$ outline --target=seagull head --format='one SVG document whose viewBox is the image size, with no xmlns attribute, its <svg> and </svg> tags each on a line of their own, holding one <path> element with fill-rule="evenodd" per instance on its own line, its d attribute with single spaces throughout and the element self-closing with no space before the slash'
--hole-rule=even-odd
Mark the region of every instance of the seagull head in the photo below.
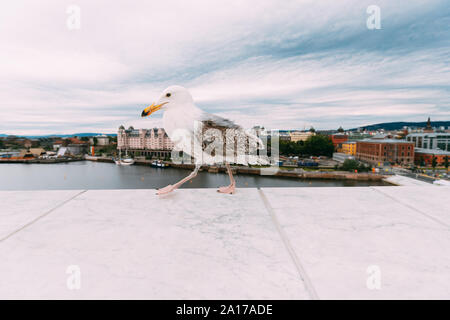
<svg viewBox="0 0 450 320">
<path fill-rule="evenodd" d="M 145 108 L 142 112 L 141 116 L 144 117 L 148 116 L 158 110 L 168 108 L 172 108 L 193 103 L 193 99 L 191 95 L 187 89 L 183 87 L 179 86 L 170 86 L 164 90 L 156 102 L 149 106 Z"/>
</svg>

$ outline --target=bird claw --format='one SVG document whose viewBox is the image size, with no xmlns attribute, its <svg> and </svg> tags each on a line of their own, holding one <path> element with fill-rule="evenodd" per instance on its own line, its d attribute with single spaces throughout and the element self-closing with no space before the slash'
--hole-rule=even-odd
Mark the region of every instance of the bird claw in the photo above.
<svg viewBox="0 0 450 320">
<path fill-rule="evenodd" d="M 169 185 L 165 187 L 157 190 L 156 194 L 158 195 L 162 195 L 167 194 L 171 192 L 176 189 L 171 185 Z"/>
<path fill-rule="evenodd" d="M 235 186 L 236 185 L 232 184 L 228 186 L 221 187 L 216 191 L 220 193 L 230 194 L 234 194 L 235 192 Z"/>
</svg>

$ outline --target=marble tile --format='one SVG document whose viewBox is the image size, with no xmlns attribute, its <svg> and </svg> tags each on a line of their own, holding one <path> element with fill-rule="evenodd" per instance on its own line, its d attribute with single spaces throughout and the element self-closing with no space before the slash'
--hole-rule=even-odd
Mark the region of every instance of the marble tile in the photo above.
<svg viewBox="0 0 450 320">
<path fill-rule="evenodd" d="M 386 181 L 395 185 L 400 186 L 416 186 L 429 187 L 433 187 L 434 185 L 430 183 L 416 179 L 411 178 L 409 177 L 398 175 L 391 175 L 384 179 Z"/>
<path fill-rule="evenodd" d="M 80 299 L 84 298 L 191 299 L 309 299 L 308 295 L 293 262 L 284 245 L 256 189 L 239 189 L 235 195 L 218 194 L 214 189 L 183 189 L 163 198 L 158 198 L 153 190 L 101 190 L 89 191 L 80 195 L 29 227 L 0 243 L 0 257 L 8 257 L 0 262 L 0 298 L 59 298 Z M 81 288 L 77 290 L 68 290 L 66 283 L 70 275 L 65 272 L 69 265 L 79 266 L 81 273 Z M 39 202 L 41 196 L 31 197 Z M 33 200 L 28 203 L 34 209 Z"/>
<path fill-rule="evenodd" d="M 396 187 L 388 190 L 382 187 L 372 187 L 375 189 L 383 193 L 399 202 L 408 206 L 415 210 L 438 220 L 450 227 L 450 187 L 446 186 L 436 186 L 436 185 L 431 188 L 420 188 L 420 189 L 413 187 Z"/>
<path fill-rule="evenodd" d="M 80 190 L 54 190 L 50 191 L 0 191 L 0 239 L 2 239 L 35 219 L 81 192 Z"/>
<path fill-rule="evenodd" d="M 318 295 L 322 299 L 405 299 L 430 298 L 450 299 L 450 233 L 448 228 L 407 206 L 381 193 L 374 188 L 264 188 L 263 191 L 268 199 L 283 230 Z M 428 212 L 436 213 L 437 203 L 448 199 L 448 189 L 436 187 L 431 188 L 415 187 L 400 190 L 396 187 L 377 187 L 388 193 L 405 200 L 411 205 Z M 379 270 L 381 288 L 379 290 L 367 285 L 367 281 L 374 280 L 378 273 L 375 268 Z M 436 203 L 433 207 L 427 207 L 432 201 Z M 444 211 L 449 206 L 445 205 L 440 208 Z M 411 199 L 416 194 L 416 201 Z"/>
</svg>

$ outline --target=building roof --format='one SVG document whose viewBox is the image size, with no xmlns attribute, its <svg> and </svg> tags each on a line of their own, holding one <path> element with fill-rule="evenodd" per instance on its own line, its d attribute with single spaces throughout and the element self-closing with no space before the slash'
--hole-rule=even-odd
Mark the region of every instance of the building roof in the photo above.
<svg viewBox="0 0 450 320">
<path fill-rule="evenodd" d="M 447 151 L 439 149 L 429 149 L 419 148 L 415 148 L 415 153 L 427 154 L 434 155 L 444 155 L 450 156 L 450 151 Z"/>
<path fill-rule="evenodd" d="M 125 134 L 129 135 L 130 136 L 134 136 L 138 137 L 139 136 L 141 131 L 145 131 L 145 135 L 148 136 L 150 136 L 153 130 L 154 135 L 157 136 L 159 131 L 160 132 L 166 135 L 166 133 L 164 129 L 162 128 L 153 128 L 151 129 L 137 129 L 129 130 L 131 129 L 124 130 Z"/>
<path fill-rule="evenodd" d="M 32 153 L 34 155 L 40 155 L 46 152 L 45 149 L 41 148 L 31 148 L 29 149 L 30 153 Z"/>
<path fill-rule="evenodd" d="M 412 137 L 422 137 L 426 136 L 431 137 L 444 136 L 448 136 L 446 137 L 450 138 L 450 133 L 440 132 L 441 133 L 437 132 L 431 133 L 424 132 L 422 133 L 411 133 L 407 135 L 407 137 L 411 136 Z"/>
<path fill-rule="evenodd" d="M 413 144 L 413 142 L 405 140 L 395 139 L 364 139 L 357 142 L 375 143 L 382 143 L 399 144 Z"/>
</svg>

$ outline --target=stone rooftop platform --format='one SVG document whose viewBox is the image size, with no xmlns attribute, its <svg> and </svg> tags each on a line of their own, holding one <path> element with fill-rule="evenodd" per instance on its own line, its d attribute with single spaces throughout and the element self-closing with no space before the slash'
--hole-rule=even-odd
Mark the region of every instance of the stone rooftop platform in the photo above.
<svg viewBox="0 0 450 320">
<path fill-rule="evenodd" d="M 291 188 L 238 189 L 235 195 L 218 194 L 214 189 L 182 189 L 159 199 L 152 190 L 0 191 L 0 299 L 21 298 L 92 299 L 96 298 L 155 299 L 403 299 L 429 298 L 450 299 L 450 187 L 424 186 L 390 187 Z M 74 277 L 69 266 L 76 266 L 80 272 L 80 287 L 70 290 L 66 282 Z"/>
</svg>

